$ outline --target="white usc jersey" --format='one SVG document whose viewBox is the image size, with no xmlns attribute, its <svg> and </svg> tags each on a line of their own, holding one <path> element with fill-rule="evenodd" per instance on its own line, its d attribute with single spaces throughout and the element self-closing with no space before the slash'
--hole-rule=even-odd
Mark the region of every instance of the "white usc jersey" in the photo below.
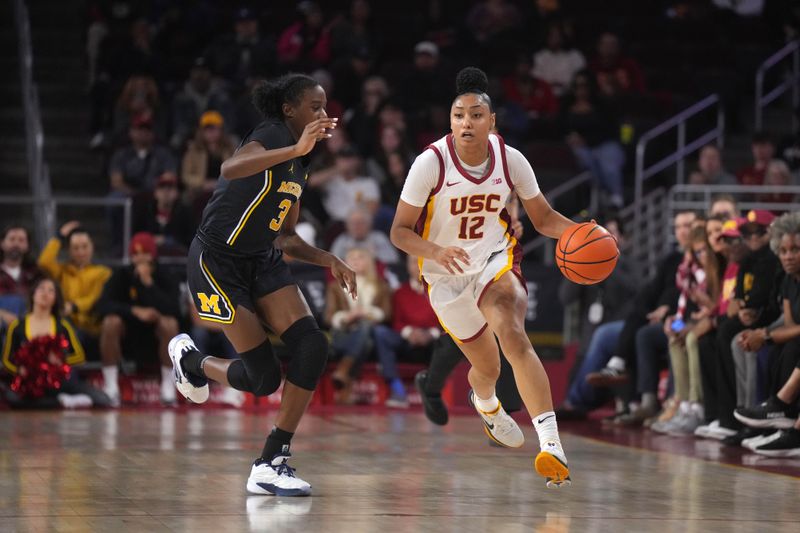
<svg viewBox="0 0 800 533">
<path fill-rule="evenodd" d="M 401 197 L 406 202 L 423 208 L 416 230 L 425 239 L 443 247 L 456 246 L 463 248 L 470 256 L 470 265 L 463 265 L 464 277 L 482 272 L 492 256 L 500 252 L 507 254 L 508 270 L 521 259 L 521 251 L 510 227 L 511 221 L 505 206 L 515 186 L 521 198 L 531 198 L 539 193 L 535 178 L 529 164 L 519 152 L 506 146 L 500 136 L 493 134 L 489 136 L 489 158 L 481 168 L 466 167 L 456 155 L 453 136 L 448 135 L 433 143 L 416 161 L 410 172 Z M 437 276 L 452 276 L 446 269 L 430 259 L 421 260 L 421 271 L 429 283 Z M 437 173 L 428 172 L 432 161 L 431 151 L 436 156 Z M 509 155 L 512 159 L 517 180 L 513 180 L 509 170 Z"/>
</svg>

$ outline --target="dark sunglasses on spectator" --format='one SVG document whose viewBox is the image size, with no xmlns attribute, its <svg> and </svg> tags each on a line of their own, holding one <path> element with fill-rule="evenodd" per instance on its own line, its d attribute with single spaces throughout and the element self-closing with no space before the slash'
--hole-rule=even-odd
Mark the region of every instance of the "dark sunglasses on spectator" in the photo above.
<svg viewBox="0 0 800 533">
<path fill-rule="evenodd" d="M 764 228 L 758 228 L 756 229 L 740 229 L 740 233 L 741 233 L 743 238 L 747 239 L 756 236 L 760 237 L 765 235 L 768 231 Z"/>
<path fill-rule="evenodd" d="M 721 239 L 724 242 L 728 244 L 734 244 L 741 241 L 741 237 L 731 236 L 722 236 Z"/>
</svg>

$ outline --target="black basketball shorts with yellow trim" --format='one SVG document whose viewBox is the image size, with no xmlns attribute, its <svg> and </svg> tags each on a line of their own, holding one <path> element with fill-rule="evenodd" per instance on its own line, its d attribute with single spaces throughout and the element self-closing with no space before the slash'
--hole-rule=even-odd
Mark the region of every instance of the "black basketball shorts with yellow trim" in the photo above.
<svg viewBox="0 0 800 533">
<path fill-rule="evenodd" d="M 256 256 L 239 256 L 222 253 L 212 248 L 195 238 L 191 244 L 187 260 L 187 281 L 192 298 L 199 315 L 202 319 L 223 324 L 231 324 L 235 318 L 236 308 L 240 305 L 254 313 L 256 308 L 255 303 L 258 299 L 283 287 L 295 284 L 288 266 L 282 259 L 282 251 L 272 247 L 267 253 Z"/>
</svg>

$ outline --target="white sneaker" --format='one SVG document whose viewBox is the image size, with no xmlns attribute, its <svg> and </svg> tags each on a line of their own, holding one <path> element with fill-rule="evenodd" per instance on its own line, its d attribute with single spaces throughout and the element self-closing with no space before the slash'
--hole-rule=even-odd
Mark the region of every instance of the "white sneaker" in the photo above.
<svg viewBox="0 0 800 533">
<path fill-rule="evenodd" d="M 766 435 L 760 435 L 747 439 L 743 439 L 741 445 L 745 448 L 752 450 L 754 450 L 759 446 L 766 444 L 775 440 L 779 438 L 782 433 L 778 430 L 773 433 Z"/>
<path fill-rule="evenodd" d="M 121 399 L 120 392 L 118 386 L 111 386 L 105 385 L 103 391 L 108 397 L 110 401 L 110 407 L 115 408 L 119 408 L 121 404 Z"/>
<path fill-rule="evenodd" d="M 474 400 L 475 396 L 474 391 L 470 389 L 468 397 L 469 402 L 476 410 L 479 414 L 484 424 L 484 431 L 491 440 L 504 447 L 516 448 L 521 447 L 524 443 L 524 435 L 517 424 L 504 410 L 500 403 L 495 411 L 491 413 L 484 412 L 477 407 Z"/>
<path fill-rule="evenodd" d="M 705 438 L 717 440 L 722 440 L 729 436 L 735 435 L 737 431 L 721 427 L 719 420 L 715 420 L 706 425 L 702 425 L 697 427 L 694 432 L 694 435 L 701 438 Z"/>
<path fill-rule="evenodd" d="M 209 389 L 207 379 L 195 376 L 190 376 L 184 372 L 181 364 L 181 360 L 186 350 L 197 350 L 193 340 L 186 334 L 182 333 L 174 337 L 170 342 L 168 348 L 168 352 L 173 365 L 175 381 L 175 386 L 180 393 L 191 402 L 196 403 L 203 403 L 209 399 Z"/>
<path fill-rule="evenodd" d="M 549 442 L 535 458 L 534 466 L 537 473 L 546 478 L 546 486 L 549 488 L 561 488 L 571 485 L 571 480 L 569 470 L 567 463 L 566 457 L 560 444 L 553 442 Z"/>
<path fill-rule="evenodd" d="M 295 469 L 291 468 L 287 463 L 291 455 L 288 451 L 277 455 L 269 462 L 262 459 L 257 460 L 253 465 L 247 484 L 247 491 L 253 494 L 261 494 L 281 496 L 309 496 L 311 492 L 311 485 L 294 475 Z"/>
</svg>

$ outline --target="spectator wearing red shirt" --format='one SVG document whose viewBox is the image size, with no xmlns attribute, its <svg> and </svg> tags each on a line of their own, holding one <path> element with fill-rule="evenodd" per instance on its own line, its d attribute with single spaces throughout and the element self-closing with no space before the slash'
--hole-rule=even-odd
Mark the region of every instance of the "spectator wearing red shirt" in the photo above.
<svg viewBox="0 0 800 533">
<path fill-rule="evenodd" d="M 503 87 L 506 99 L 518 104 L 526 111 L 530 119 L 552 118 L 558 113 L 558 102 L 549 83 L 543 80 L 531 76 L 532 66 L 530 59 L 525 55 L 520 55 L 517 60 L 514 73 L 503 79 Z"/>
<path fill-rule="evenodd" d="M 607 97 L 613 97 L 620 94 L 633 93 L 642 93 L 646 90 L 641 69 L 637 61 L 622 54 L 618 36 L 610 32 L 604 32 L 598 40 L 597 54 L 588 67 L 595 73 L 598 87 L 601 94 Z"/>
<path fill-rule="evenodd" d="M 770 135 L 765 132 L 756 132 L 753 137 L 751 144 L 751 151 L 753 158 L 753 164 L 739 170 L 736 175 L 740 184 L 745 185 L 763 185 L 768 165 L 773 158 L 775 153 L 775 145 Z"/>
<path fill-rule="evenodd" d="M 280 36 L 277 47 L 277 56 L 279 64 L 290 69 L 307 69 L 327 64 L 330 59 L 330 48 L 331 44 L 329 28 L 324 25 L 323 13 L 319 5 L 314 2 L 302 2 L 296 7 L 302 19 L 287 28 Z"/>
<path fill-rule="evenodd" d="M 392 326 L 376 325 L 373 331 L 375 347 L 384 378 L 390 386 L 391 394 L 385 405 L 391 407 L 408 407 L 405 388 L 397 373 L 396 365 L 398 356 L 406 356 L 416 350 L 431 352 L 434 342 L 439 338 L 441 331 L 437 317 L 430 304 L 425 290 L 419 278 L 420 274 L 416 257 L 408 256 L 407 261 L 409 281 L 400 286 L 392 296 Z"/>
</svg>

